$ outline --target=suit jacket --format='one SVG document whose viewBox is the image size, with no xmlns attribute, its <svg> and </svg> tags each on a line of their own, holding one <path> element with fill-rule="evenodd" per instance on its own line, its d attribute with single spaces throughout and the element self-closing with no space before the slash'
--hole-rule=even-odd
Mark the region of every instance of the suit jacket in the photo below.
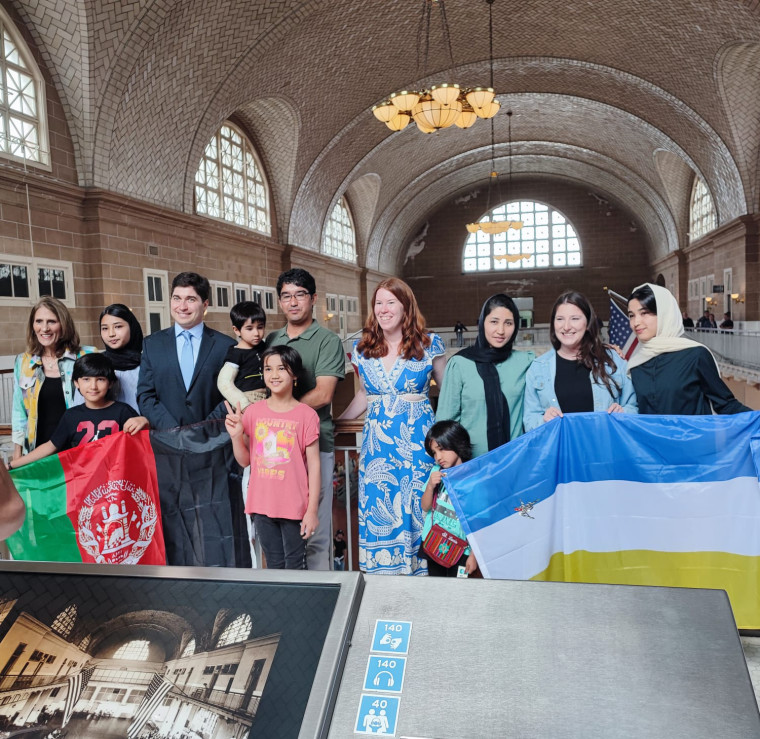
<svg viewBox="0 0 760 739">
<path fill-rule="evenodd" d="M 190 386 L 186 392 L 178 359 L 174 326 L 146 337 L 144 341 L 137 391 L 139 410 L 150 422 L 152 428 L 164 429 L 187 425 L 206 420 L 224 399 L 217 387 L 217 376 L 223 365 L 228 348 L 236 343 L 233 339 L 204 325 L 200 347 Z"/>
</svg>

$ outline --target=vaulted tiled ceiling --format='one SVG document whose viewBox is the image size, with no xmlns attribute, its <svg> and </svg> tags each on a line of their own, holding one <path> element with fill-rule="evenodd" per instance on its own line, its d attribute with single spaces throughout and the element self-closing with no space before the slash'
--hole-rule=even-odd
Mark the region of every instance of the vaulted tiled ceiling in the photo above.
<svg viewBox="0 0 760 739">
<path fill-rule="evenodd" d="M 15 0 L 14 6 L 27 25 L 49 69 L 69 119 L 80 181 L 191 213 L 194 175 L 204 146 L 223 120 L 234 115 L 249 131 L 260 152 L 270 180 L 282 241 L 318 250 L 324 221 L 336 198 L 347 192 L 359 233 L 360 263 L 375 270 L 396 271 L 401 250 L 422 218 L 454 194 L 483 182 L 488 169 L 490 127 L 480 120 L 470 131 L 448 130 L 427 137 L 411 129 L 393 134 L 373 118 L 369 109 L 391 91 L 448 79 L 465 85 L 488 84 L 488 5 L 485 0 L 446 0 L 455 63 L 452 70 L 433 23 L 427 80 L 417 68 L 416 39 L 421 0 L 226 0 L 146 0 L 131 2 L 76 0 Z M 504 109 L 513 109 L 514 170 L 584 183 L 591 191 L 624 202 L 648 234 L 652 260 L 687 243 L 686 209 L 693 171 L 707 180 L 722 224 L 757 208 L 760 135 L 760 13 L 757 2 L 734 0 L 684 0 L 662 3 L 640 0 L 494 0 L 495 86 Z M 500 160 L 506 152 L 506 117 L 502 112 L 493 121 Z"/>
</svg>

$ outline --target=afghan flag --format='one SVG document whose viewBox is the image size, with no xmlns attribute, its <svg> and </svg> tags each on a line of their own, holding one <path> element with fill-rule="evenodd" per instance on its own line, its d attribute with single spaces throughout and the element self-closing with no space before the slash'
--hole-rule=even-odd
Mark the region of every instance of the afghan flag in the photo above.
<svg viewBox="0 0 760 739">
<path fill-rule="evenodd" d="M 446 471 L 445 483 L 485 578 L 540 580 L 721 589 L 728 593 L 739 628 L 760 629 L 760 412 L 724 416 L 645 416 L 599 413 L 568 414 L 474 460 Z"/>
<path fill-rule="evenodd" d="M 7 540 L 12 556 L 21 560 L 127 564 L 166 564 L 155 462 L 147 430 L 133 436 L 120 432 L 11 471 L 11 475 L 27 508 L 26 520 L 22 529 Z"/>
</svg>

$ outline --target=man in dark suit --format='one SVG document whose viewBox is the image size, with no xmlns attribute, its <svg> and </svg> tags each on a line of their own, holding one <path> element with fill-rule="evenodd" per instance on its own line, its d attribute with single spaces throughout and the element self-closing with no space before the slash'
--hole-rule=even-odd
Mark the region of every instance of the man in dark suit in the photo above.
<svg viewBox="0 0 760 739">
<path fill-rule="evenodd" d="M 171 311 L 175 325 L 145 338 L 137 390 L 140 412 L 148 418 L 153 430 L 151 439 L 156 459 L 167 564 L 195 566 L 230 566 L 250 564 L 246 538 L 242 535 L 243 517 L 239 470 L 233 461 L 229 439 L 221 420 L 178 431 L 166 430 L 214 419 L 223 419 L 226 414 L 217 385 L 217 377 L 233 339 L 205 326 L 203 320 L 211 289 L 206 278 L 191 272 L 184 272 L 173 278 L 171 298 Z"/>
<path fill-rule="evenodd" d="M 227 349 L 236 343 L 233 339 L 205 326 L 203 320 L 209 297 L 210 287 L 207 278 L 191 272 L 182 272 L 172 282 L 171 311 L 175 325 L 145 338 L 138 382 L 137 393 L 140 412 L 149 419 L 152 429 L 166 429 L 204 421 L 224 399 L 217 389 L 217 376 L 223 365 Z M 187 376 L 183 377 L 183 360 Z"/>
</svg>

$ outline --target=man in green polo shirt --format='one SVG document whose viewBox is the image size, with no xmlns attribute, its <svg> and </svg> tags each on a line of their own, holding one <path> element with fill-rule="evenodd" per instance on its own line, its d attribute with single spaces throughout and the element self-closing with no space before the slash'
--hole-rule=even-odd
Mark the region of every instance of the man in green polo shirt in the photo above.
<svg viewBox="0 0 760 739">
<path fill-rule="evenodd" d="M 344 379 L 346 359 L 340 337 L 320 325 L 311 316 L 317 297 L 315 279 L 305 270 L 296 268 L 287 271 L 279 276 L 276 287 L 281 309 L 286 316 L 287 325 L 267 336 L 267 347 L 286 344 L 297 350 L 303 360 L 305 389 L 299 400 L 315 409 L 320 419 L 320 434 L 321 488 L 318 512 L 319 524 L 317 532 L 307 540 L 307 565 L 310 570 L 332 570 L 332 511 L 334 456 L 334 427 L 331 411 L 331 405 L 338 381 Z"/>
</svg>

